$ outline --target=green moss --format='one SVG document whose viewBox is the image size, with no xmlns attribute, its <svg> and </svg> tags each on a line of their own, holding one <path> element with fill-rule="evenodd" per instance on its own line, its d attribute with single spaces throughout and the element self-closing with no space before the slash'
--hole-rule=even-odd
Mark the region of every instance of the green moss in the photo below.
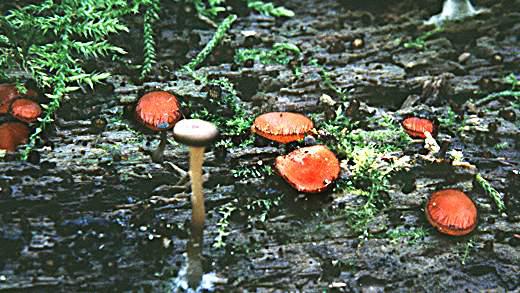
<svg viewBox="0 0 520 293">
<path fill-rule="evenodd" d="M 498 98 L 503 97 L 510 97 L 514 99 L 511 103 L 513 106 L 520 101 L 520 91 L 517 90 L 520 85 L 520 81 L 517 78 L 515 73 L 511 73 L 503 79 L 505 83 L 510 85 L 512 89 L 498 92 L 492 93 L 476 101 L 475 104 L 477 106 L 481 106 L 486 104 Z"/>
<path fill-rule="evenodd" d="M 248 7 L 260 13 L 265 15 L 269 15 L 279 17 L 292 17 L 295 15 L 293 11 L 286 8 L 282 6 L 276 6 L 272 3 L 271 2 L 267 2 L 251 0 L 247 0 L 247 3 Z"/>
<path fill-rule="evenodd" d="M 152 7 L 157 4 L 157 0 L 139 0 L 131 2 L 116 0 L 54 1 L 48 0 L 6 12 L 0 19 L 0 77 L 7 79 L 13 78 L 10 73 L 19 70 L 27 72 L 36 82 L 40 88 L 48 92 L 47 96 L 49 103 L 42 106 L 44 112 L 30 138 L 22 156 L 25 160 L 38 141 L 39 135 L 54 119 L 54 113 L 60 106 L 62 98 L 84 86 L 94 87 L 94 84 L 102 82 L 110 76 L 109 72 L 86 71 L 85 64 L 91 60 L 126 53 L 123 49 L 109 42 L 109 37 L 119 33 L 128 32 L 128 27 L 122 20 L 124 16 L 138 13 L 142 7 Z M 150 49 L 145 56 L 151 56 Z M 152 62 L 145 59 L 145 64 Z"/>
<path fill-rule="evenodd" d="M 511 85 L 511 89 L 514 90 L 518 88 L 520 88 L 520 82 L 518 79 L 516 74 L 515 73 L 511 73 L 505 77 L 504 78 L 504 82 Z"/>
<path fill-rule="evenodd" d="M 440 127 L 447 131 L 460 135 L 463 131 L 465 126 L 466 126 L 466 118 L 464 118 L 460 119 L 458 115 L 457 115 L 450 106 L 447 111 L 442 113 L 441 117 L 439 119 Z"/>
<path fill-rule="evenodd" d="M 221 217 L 217 223 L 217 234 L 214 240 L 213 247 L 218 248 L 224 248 L 228 246 L 226 239 L 230 234 L 231 226 L 231 222 L 230 222 L 232 215 L 236 212 L 242 212 L 247 215 L 247 220 L 246 225 L 250 226 L 254 225 L 257 221 L 264 223 L 268 220 L 270 214 L 274 209 L 280 205 L 283 195 L 282 194 L 273 196 L 271 195 L 267 198 L 258 198 L 248 197 L 245 199 L 247 203 L 239 203 L 238 198 L 219 207 L 219 213 Z M 239 249 L 234 242 L 231 246 L 235 249 Z M 249 249 L 243 251 L 247 253 Z"/>
<path fill-rule="evenodd" d="M 435 29 L 423 33 L 419 36 L 413 40 L 409 42 L 406 42 L 402 45 L 406 48 L 414 48 L 419 50 L 423 50 L 424 49 L 426 45 L 426 41 L 433 36 L 440 33 L 444 31 L 445 30 L 441 27 L 436 27 Z"/>
<path fill-rule="evenodd" d="M 208 97 L 208 101 L 213 107 L 210 109 L 203 107 L 191 114 L 192 118 L 197 118 L 211 121 L 219 127 L 223 136 L 233 136 L 242 134 L 249 130 L 253 118 L 244 107 L 233 84 L 227 78 L 223 77 L 215 79 L 211 79 L 205 74 L 200 73 L 195 70 L 211 53 L 214 49 L 222 40 L 233 23 L 237 19 L 236 15 L 230 15 L 220 24 L 211 40 L 206 45 L 198 55 L 189 63 L 183 67 L 183 70 L 193 78 L 198 81 L 204 86 L 213 86 L 222 89 L 222 95 L 216 98 Z M 229 108 L 232 112 L 232 117 L 228 117 L 222 116 L 221 111 Z M 217 142 L 218 145 L 225 145 L 225 142 Z M 194 108 L 192 104 L 188 103 L 189 108 Z"/>
<path fill-rule="evenodd" d="M 217 235 L 214 240 L 213 247 L 218 248 L 223 248 L 227 245 L 225 241 L 226 237 L 230 234 L 230 218 L 232 214 L 237 208 L 237 204 L 238 200 L 234 200 L 219 207 L 219 213 L 221 217 L 217 223 Z"/>
<path fill-rule="evenodd" d="M 235 169 L 231 169 L 231 174 L 236 178 L 240 180 L 240 179 L 247 178 L 264 178 L 264 177 L 272 175 L 273 173 L 272 167 L 268 165 L 254 165 L 250 166 L 247 166 L 239 167 Z"/>
<path fill-rule="evenodd" d="M 335 191 L 342 193 L 356 194 L 365 198 L 364 203 L 360 205 L 347 206 L 344 211 L 347 218 L 347 224 L 355 231 L 361 235 L 368 235 L 368 228 L 385 204 L 380 194 L 390 188 L 390 178 L 392 173 L 402 167 L 397 164 L 387 163 L 381 159 L 393 152 L 403 150 L 411 141 L 407 134 L 403 131 L 400 125 L 389 116 L 377 117 L 377 129 L 369 130 L 356 129 L 357 123 L 351 121 L 339 106 L 334 119 L 322 122 L 318 128 L 334 135 L 332 140 L 325 142 L 333 151 L 348 162 L 350 175 L 347 179 L 339 180 Z"/>
<path fill-rule="evenodd" d="M 408 230 L 394 229 L 387 231 L 386 235 L 385 236 L 393 243 L 404 242 L 409 245 L 411 245 L 415 244 L 420 240 L 427 236 L 427 231 L 423 228 L 419 227 L 421 228 L 412 228 Z"/>
<path fill-rule="evenodd" d="M 459 255 L 460 261 L 462 265 L 465 265 L 470 256 L 470 254 L 474 249 L 475 245 L 475 241 L 472 236 L 472 238 L 468 239 L 466 242 L 459 245 Z"/>
<path fill-rule="evenodd" d="M 225 12 L 229 10 L 226 0 L 209 0 L 205 1 L 201 0 L 191 0 L 198 14 L 204 17 L 211 18 L 216 18 L 220 14 Z M 275 6 L 273 3 L 269 2 L 250 0 L 241 0 L 247 3 L 247 7 L 258 12 L 265 15 L 269 15 L 279 17 L 294 17 L 294 12 L 282 6 Z"/>
<path fill-rule="evenodd" d="M 143 49 L 144 57 L 143 64 L 141 68 L 141 79 L 144 79 L 147 75 L 151 73 L 153 66 L 156 62 L 156 42 L 155 42 L 153 26 L 155 22 L 159 19 L 159 13 L 160 8 L 159 1 L 160 0 L 150 1 L 150 2 L 144 15 L 143 28 L 144 47 Z"/>
<path fill-rule="evenodd" d="M 328 89 L 332 91 L 339 97 L 341 101 L 347 101 L 348 99 L 348 94 L 346 90 L 344 89 L 338 88 L 334 83 L 329 72 L 329 70 L 319 63 L 317 59 L 312 59 L 307 63 L 311 66 L 314 66 L 318 68 L 320 76 L 321 76 L 323 85 Z"/>
<path fill-rule="evenodd" d="M 510 147 L 508 142 L 501 142 L 503 143 L 498 143 L 494 145 L 495 150 L 499 151 L 504 150 Z"/>
<path fill-rule="evenodd" d="M 475 180 L 479 185 L 494 202 L 497 207 L 499 212 L 504 212 L 506 209 L 506 207 L 502 198 L 502 197 L 498 191 L 484 178 L 482 176 L 480 173 L 476 173 Z"/>
<path fill-rule="evenodd" d="M 288 43 L 277 43 L 273 45 L 272 49 L 247 49 L 241 48 L 236 51 L 235 56 L 235 63 L 240 64 L 248 60 L 252 60 L 261 62 L 263 64 L 277 64 L 286 65 L 292 60 L 299 57 L 301 53 L 300 49 L 296 45 Z"/>
<path fill-rule="evenodd" d="M 190 72 L 194 71 L 196 67 L 197 67 L 205 60 L 222 40 L 227 33 L 233 23 L 236 21 L 237 17 L 236 15 L 230 15 L 221 22 L 212 38 L 193 60 L 183 67 L 184 70 Z"/>
</svg>

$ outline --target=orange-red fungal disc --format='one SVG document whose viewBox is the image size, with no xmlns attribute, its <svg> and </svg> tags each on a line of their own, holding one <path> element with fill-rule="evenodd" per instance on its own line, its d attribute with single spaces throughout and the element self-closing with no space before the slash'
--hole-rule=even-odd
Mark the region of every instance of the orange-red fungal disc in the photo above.
<svg viewBox="0 0 520 293">
<path fill-rule="evenodd" d="M 298 149 L 284 156 L 277 157 L 275 163 L 275 169 L 288 183 L 300 192 L 311 193 L 315 193 L 323 191 L 339 176 L 340 170 L 340 165 L 338 160 L 333 152 L 323 145 L 317 145 Z"/>
<path fill-rule="evenodd" d="M 411 137 L 425 139 L 426 137 L 425 133 L 426 131 L 430 133 L 434 136 L 436 131 L 435 126 L 433 122 L 427 119 L 415 117 L 410 117 L 405 119 L 402 123 L 404 129 Z"/>
<path fill-rule="evenodd" d="M 27 143 L 29 135 L 29 128 L 24 124 L 20 122 L 7 122 L 0 125 L 0 148 L 9 152 L 14 152 L 18 145 Z"/>
<path fill-rule="evenodd" d="M 433 193 L 427 203 L 425 210 L 426 216 L 431 225 L 435 227 L 440 232 L 449 235 L 456 236 L 460 236 L 468 234 L 475 229 L 477 222 L 477 209 L 473 201 L 464 193 L 455 189 L 445 189 Z"/>
<path fill-rule="evenodd" d="M 155 91 L 146 94 L 139 99 L 136 109 L 136 118 L 144 125 L 153 130 L 158 131 L 172 128 L 177 121 L 181 118 L 181 114 L 177 98 L 173 95 L 164 91 Z"/>
<path fill-rule="evenodd" d="M 15 85 L 13 84 L 0 84 L 0 114 L 4 114 L 8 113 L 11 102 L 16 98 L 25 96 L 32 97 L 36 97 L 37 93 L 33 90 L 29 89 L 25 95 L 20 94 Z"/>
<path fill-rule="evenodd" d="M 256 118 L 251 128 L 252 132 L 257 134 L 270 140 L 282 143 L 287 143 L 303 139 L 307 133 L 313 129 L 313 122 L 308 118 L 302 114 L 287 112 L 271 112 L 260 115 Z"/>
<path fill-rule="evenodd" d="M 19 120 L 29 123 L 36 121 L 38 117 L 40 117 L 42 110 L 40 106 L 37 102 L 28 99 L 22 98 L 14 100 L 11 104 L 10 111 L 11 115 Z"/>
</svg>

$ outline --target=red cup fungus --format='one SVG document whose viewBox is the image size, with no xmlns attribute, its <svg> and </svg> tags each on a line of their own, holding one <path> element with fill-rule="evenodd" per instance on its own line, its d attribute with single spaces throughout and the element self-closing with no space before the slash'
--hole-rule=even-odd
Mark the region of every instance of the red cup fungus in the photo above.
<svg viewBox="0 0 520 293">
<path fill-rule="evenodd" d="M 14 152 L 17 146 L 23 144 L 27 143 L 29 135 L 29 128 L 24 124 L 20 122 L 7 122 L 0 125 L 0 148 L 9 152 Z"/>
<path fill-rule="evenodd" d="M 251 128 L 252 132 L 257 134 L 267 139 L 281 143 L 287 143 L 303 139 L 307 133 L 313 129 L 313 122 L 308 118 L 302 114 L 287 112 L 271 112 L 260 115 L 256 118 Z"/>
<path fill-rule="evenodd" d="M 409 117 L 404 119 L 402 123 L 404 129 L 407 134 L 414 138 L 418 138 L 425 139 L 426 137 L 425 132 L 428 132 L 434 136 L 436 135 L 436 127 L 433 122 L 429 120 L 424 118 L 413 117 Z"/>
<path fill-rule="evenodd" d="M 21 98 L 15 100 L 11 103 L 10 110 L 11 115 L 19 120 L 29 123 L 36 121 L 38 117 L 40 117 L 42 110 L 40 106 L 37 102 L 25 98 Z"/>
<path fill-rule="evenodd" d="M 464 193 L 455 189 L 445 189 L 433 193 L 427 203 L 425 210 L 426 216 L 431 225 L 435 227 L 441 233 L 453 236 L 462 236 L 468 234 L 474 230 L 477 224 L 477 209 L 473 201 Z"/>
<path fill-rule="evenodd" d="M 171 129 L 177 122 L 181 118 L 181 114 L 177 98 L 173 95 L 164 91 L 153 91 L 155 92 L 150 92 L 142 96 L 138 101 L 135 112 L 137 120 L 145 126 L 154 131 L 161 131 L 161 141 L 157 149 L 152 154 L 152 160 L 155 162 L 162 162 L 163 154 L 167 139 L 165 130 Z"/>
<path fill-rule="evenodd" d="M 33 90 L 29 89 L 25 95 L 23 95 L 19 92 L 14 84 L 0 84 L 0 114 L 5 114 L 9 112 L 9 108 L 13 100 L 20 97 L 36 97 L 37 93 Z"/>
<path fill-rule="evenodd" d="M 179 105 L 176 96 L 164 91 L 155 91 L 143 95 L 139 100 L 136 109 L 136 116 L 137 120 L 147 127 L 155 131 L 170 130 L 181 117 Z"/>
<path fill-rule="evenodd" d="M 315 145 L 317 146 L 304 147 L 296 150 L 284 156 L 277 157 L 275 161 L 275 169 L 286 181 L 298 191 L 306 193 L 316 193 L 324 191 L 339 175 L 340 171 L 340 165 L 338 160 L 333 152 L 323 145 Z"/>
</svg>

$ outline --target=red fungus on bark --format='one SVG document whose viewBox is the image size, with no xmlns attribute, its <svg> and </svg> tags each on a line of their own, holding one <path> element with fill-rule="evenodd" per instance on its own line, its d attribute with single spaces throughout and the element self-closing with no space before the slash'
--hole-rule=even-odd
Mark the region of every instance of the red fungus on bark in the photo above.
<svg viewBox="0 0 520 293">
<path fill-rule="evenodd" d="M 282 143 L 287 143 L 303 139 L 307 133 L 313 129 L 313 122 L 308 118 L 302 114 L 287 112 L 271 112 L 260 115 L 256 118 L 251 128 L 252 132 L 270 140 Z"/>
<path fill-rule="evenodd" d="M 14 152 L 18 145 L 27 143 L 29 135 L 29 128 L 24 124 L 20 122 L 7 122 L 0 125 L 0 148 L 9 152 Z"/>
<path fill-rule="evenodd" d="M 10 110 L 11 115 L 19 120 L 29 123 L 36 121 L 38 117 L 40 117 L 42 110 L 40 106 L 37 102 L 25 98 L 21 98 L 15 100 L 11 103 Z"/>
<path fill-rule="evenodd" d="M 14 84 L 0 84 L 0 114 L 5 114 L 9 112 L 9 108 L 13 100 L 20 97 L 36 97 L 37 93 L 33 90 L 29 89 L 25 95 L 23 95 L 19 92 Z"/>
<path fill-rule="evenodd" d="M 340 165 L 338 160 L 333 152 L 323 145 L 317 145 L 298 149 L 284 156 L 277 157 L 275 163 L 275 169 L 288 183 L 300 192 L 311 193 L 317 193 L 323 191 L 339 176 L 340 170 Z"/>
<path fill-rule="evenodd" d="M 412 117 L 407 117 L 402 123 L 404 129 L 407 134 L 414 138 L 418 138 L 425 139 L 426 137 L 425 133 L 426 131 L 430 133 L 434 136 L 436 135 L 436 127 L 433 122 L 429 120 L 424 118 Z"/>
<path fill-rule="evenodd" d="M 468 234 L 473 231 L 477 224 L 477 209 L 473 201 L 464 193 L 455 189 L 447 189 L 434 192 L 428 201 L 425 210 L 426 216 L 431 225 L 435 227 L 439 232 L 453 236 L 460 236 Z"/>
<path fill-rule="evenodd" d="M 155 91 L 146 94 L 140 98 L 137 104 L 135 114 L 136 112 L 136 119 L 145 126 L 155 131 L 161 131 L 161 141 L 157 149 L 152 154 L 152 160 L 155 162 L 162 162 L 163 154 L 167 139 L 166 134 L 166 130 L 171 129 L 181 117 L 181 114 L 177 98 L 173 95 L 164 91 Z"/>
<path fill-rule="evenodd" d="M 155 131 L 160 131 L 172 128 L 177 121 L 182 117 L 179 108 L 179 104 L 175 96 L 165 91 L 155 91 L 143 95 L 139 100 L 136 109 L 136 116 L 137 120 L 147 127 Z"/>
</svg>

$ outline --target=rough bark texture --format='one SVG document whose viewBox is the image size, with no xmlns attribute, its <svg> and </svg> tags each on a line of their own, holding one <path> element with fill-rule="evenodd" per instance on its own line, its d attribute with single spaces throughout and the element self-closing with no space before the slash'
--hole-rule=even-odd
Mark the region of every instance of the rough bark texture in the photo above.
<svg viewBox="0 0 520 293">
<path fill-rule="evenodd" d="M 318 292 L 325 289 L 349 292 L 365 290 L 457 291 L 493 289 L 520 290 L 520 221 L 518 119 L 506 120 L 498 114 L 512 100 L 506 97 L 472 109 L 461 109 L 468 121 L 462 135 L 440 131 L 439 139 L 451 139 L 451 146 L 463 150 L 467 161 L 477 166 L 485 178 L 504 195 L 508 214 L 500 214 L 492 201 L 474 181 L 474 171 L 417 160 L 413 168 L 394 177 L 386 206 L 370 231 L 376 236 L 361 240 L 346 223 L 344 214 L 337 211 L 359 199 L 355 196 L 331 192 L 314 196 L 299 196 L 275 175 L 264 178 L 234 178 L 230 171 L 241 166 L 255 166 L 259 161 L 270 165 L 276 155 L 286 151 L 281 147 L 261 146 L 245 149 L 228 149 L 225 155 L 210 148 L 205 160 L 207 217 L 203 252 L 205 272 L 213 271 L 228 281 L 217 290 L 300 291 Z M 184 263 L 190 225 L 189 185 L 173 186 L 180 177 L 168 162 L 172 162 L 187 170 L 188 150 L 176 144 L 167 145 L 164 164 L 153 163 L 143 149 L 152 149 L 160 136 L 139 128 L 131 115 L 131 105 L 143 92 L 158 88 L 171 91 L 196 105 L 207 97 L 201 86 L 177 72 L 178 66 L 193 57 L 211 37 L 213 30 L 187 16 L 178 17 L 181 5 L 163 8 L 158 33 L 159 63 L 152 81 L 137 85 L 121 65 L 108 85 L 94 92 L 72 96 L 59 111 L 54 127 L 46 134 L 45 145 L 38 149 L 40 160 L 36 164 L 5 159 L 0 165 L 0 289 L 36 291 L 115 291 L 144 289 L 161 290 L 169 287 Z M 270 48 L 274 42 L 290 42 L 301 48 L 306 58 L 315 58 L 326 66 L 333 82 L 362 103 L 362 108 L 377 110 L 374 115 L 386 113 L 399 118 L 411 113 L 426 113 L 432 117 L 447 111 L 449 104 L 456 105 L 508 87 L 501 78 L 509 73 L 519 71 L 520 57 L 520 1 L 477 1 L 477 6 L 489 8 L 489 12 L 459 24 L 448 25 L 445 30 L 429 39 L 424 50 L 406 49 L 402 44 L 426 31 L 421 22 L 440 10 L 441 1 L 282 1 L 297 14 L 292 19 L 277 19 L 252 13 L 240 17 L 224 43 L 205 64 L 202 70 L 214 76 L 226 76 L 234 83 L 247 107 L 256 115 L 270 109 L 311 113 L 323 111 L 317 100 L 325 92 L 339 99 L 325 87 L 316 66 L 302 65 L 302 76 L 297 77 L 289 66 L 256 64 L 252 67 L 232 66 L 232 50 L 248 45 L 241 31 L 254 29 L 258 34 L 254 48 Z M 427 197 L 442 186 L 463 188 L 476 203 L 480 214 L 477 229 L 470 236 L 457 238 L 440 235 L 427 223 L 423 210 Z M 226 248 L 213 248 L 212 244 L 218 232 L 216 224 L 222 217 L 219 208 L 227 204 L 236 208 L 231 217 Z M 407 231 L 414 227 L 425 227 L 428 235 L 414 243 L 383 237 L 390 228 Z M 268 210 L 251 204 L 258 199 L 279 199 L 279 204 Z M 363 38 L 365 45 L 357 50 L 350 43 L 356 38 Z M 493 147 L 498 142 L 508 142 L 508 147 L 498 150 Z M 94 119 L 106 119 L 106 127 L 97 127 Z M 458 58 L 464 51 L 472 54 L 461 63 Z M 413 155 L 421 146 L 417 144 L 406 151 Z M 495 54 L 500 54 L 502 61 L 496 63 Z"/>
</svg>

